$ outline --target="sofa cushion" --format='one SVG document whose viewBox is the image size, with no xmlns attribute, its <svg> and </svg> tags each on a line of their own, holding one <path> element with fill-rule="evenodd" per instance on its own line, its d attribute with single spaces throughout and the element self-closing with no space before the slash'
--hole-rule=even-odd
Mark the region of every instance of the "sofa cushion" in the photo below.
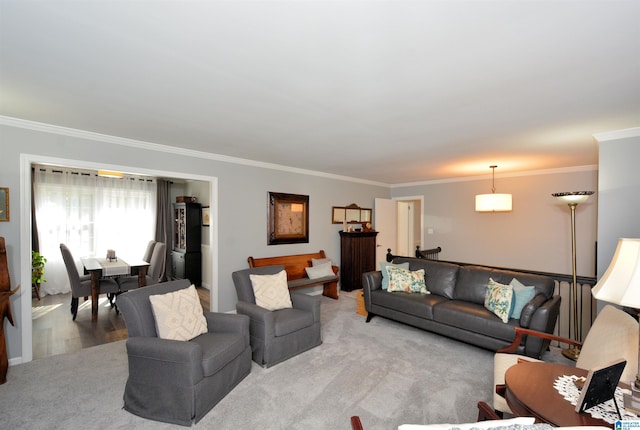
<svg viewBox="0 0 640 430">
<path fill-rule="evenodd" d="M 448 301 L 446 298 L 432 294 L 419 294 L 400 292 L 394 292 L 392 293 L 378 289 L 371 292 L 371 301 L 373 305 L 384 307 L 406 314 L 415 316 L 420 318 L 433 319 L 433 308 L 440 303 Z"/>
<path fill-rule="evenodd" d="M 489 336 L 509 343 L 515 338 L 514 326 L 518 326 L 518 320 L 511 319 L 505 324 L 492 313 L 480 305 L 458 300 L 449 300 L 441 303 L 433 308 L 433 319 L 441 323 L 446 324 L 464 330 Z"/>
<path fill-rule="evenodd" d="M 412 271 L 394 266 L 390 266 L 386 268 L 389 275 L 389 286 L 388 291 L 391 292 L 403 291 L 403 292 L 427 294 L 429 293 L 426 287 L 424 276 L 424 270 L 420 269 L 416 271 Z"/>
<path fill-rule="evenodd" d="M 211 376 L 217 372 L 243 352 L 246 346 L 245 345 L 243 336 L 237 333 L 225 333 L 218 332 L 214 333 L 207 333 L 190 340 L 200 345 L 202 352 L 202 366 L 205 377 Z"/>
<path fill-rule="evenodd" d="M 484 305 L 485 308 L 493 313 L 500 318 L 502 322 L 507 323 L 511 315 L 515 298 L 512 285 L 506 285 L 495 282 L 491 277 L 486 290 Z"/>
<path fill-rule="evenodd" d="M 411 258 L 407 257 L 396 257 L 393 261 L 394 264 L 404 263 L 409 262 L 409 269 L 413 271 L 421 269 L 425 269 L 425 280 L 427 288 L 431 294 L 439 295 L 450 299 L 454 299 L 454 293 L 460 266 L 456 264 L 449 263 L 431 260 Z"/>
<path fill-rule="evenodd" d="M 490 277 L 501 284 L 509 284 L 514 277 L 524 284 L 535 288 L 535 294 L 542 294 L 548 299 L 552 297 L 555 289 L 555 283 L 553 279 L 545 276 L 492 268 L 481 266 L 469 265 L 460 267 L 456 284 L 455 293 L 455 299 L 464 300 L 483 305 L 485 290 Z M 429 287 L 428 281 L 426 286 Z"/>
<path fill-rule="evenodd" d="M 274 329 L 276 337 L 284 336 L 299 330 L 312 326 L 314 322 L 313 317 L 313 313 L 293 308 L 276 310 L 274 313 Z"/>
</svg>

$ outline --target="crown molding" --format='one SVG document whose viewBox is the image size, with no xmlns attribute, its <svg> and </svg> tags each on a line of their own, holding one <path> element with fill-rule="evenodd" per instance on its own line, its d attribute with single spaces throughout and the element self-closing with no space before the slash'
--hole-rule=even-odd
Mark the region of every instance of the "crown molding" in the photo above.
<svg viewBox="0 0 640 430">
<path fill-rule="evenodd" d="M 598 133 L 593 135 L 594 139 L 599 142 L 629 138 L 636 137 L 640 137 L 640 127 L 633 127 L 635 128 L 630 128 L 613 131 L 607 132 Z"/>
<path fill-rule="evenodd" d="M 185 149 L 162 144 L 143 141 L 108 135 L 82 130 L 5 116 L 0 116 L 0 125 L 4 125 L 36 131 L 101 142 L 151 151 L 162 152 L 209 160 L 275 170 L 311 176 L 321 177 L 343 181 L 351 182 L 384 187 L 389 187 L 389 184 L 368 180 L 293 167 L 222 155 L 208 152 Z"/>
<path fill-rule="evenodd" d="M 586 165 L 584 166 L 579 166 L 560 168 L 547 169 L 523 171 L 519 172 L 503 173 L 500 174 L 500 178 L 545 175 L 553 174 L 572 173 L 586 171 L 598 171 L 598 165 Z M 434 185 L 447 183 L 464 182 L 482 180 L 486 180 L 488 175 L 477 175 L 479 176 L 474 176 L 454 178 L 450 178 L 437 180 L 396 184 L 390 185 L 390 188 L 397 188 L 430 185 Z"/>
</svg>

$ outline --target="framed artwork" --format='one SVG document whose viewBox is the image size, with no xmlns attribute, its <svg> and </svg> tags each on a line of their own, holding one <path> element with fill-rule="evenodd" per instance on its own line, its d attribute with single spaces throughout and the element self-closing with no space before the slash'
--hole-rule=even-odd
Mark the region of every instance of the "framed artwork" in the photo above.
<svg viewBox="0 0 640 430">
<path fill-rule="evenodd" d="M 204 206 L 201 208 L 202 214 L 201 215 L 202 222 L 202 226 L 210 226 L 210 207 L 208 206 Z"/>
<path fill-rule="evenodd" d="M 309 243 L 309 196 L 292 194 L 268 192 L 268 245 L 299 243 Z"/>
<path fill-rule="evenodd" d="M 9 193 L 9 188 L 0 188 L 0 222 L 7 222 L 10 220 Z"/>
</svg>

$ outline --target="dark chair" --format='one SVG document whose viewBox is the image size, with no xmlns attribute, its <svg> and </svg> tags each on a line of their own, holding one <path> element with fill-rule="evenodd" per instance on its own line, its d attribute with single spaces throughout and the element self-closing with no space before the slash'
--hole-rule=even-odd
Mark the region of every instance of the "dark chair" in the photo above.
<svg viewBox="0 0 640 430">
<path fill-rule="evenodd" d="M 145 285 L 157 284 L 161 282 L 161 279 L 164 273 L 165 262 L 166 258 L 166 245 L 161 242 L 156 242 L 153 249 L 147 272 Z M 124 292 L 133 289 L 138 288 L 139 284 L 139 277 L 137 276 L 126 276 L 118 277 L 117 280 L 120 292 Z"/>
<path fill-rule="evenodd" d="M 245 377 L 251 372 L 251 352 L 249 340 L 249 318 L 243 315 L 204 312 L 209 331 L 189 341 L 166 340 L 158 337 L 155 320 L 149 296 L 177 291 L 188 287 L 192 284 L 186 279 L 153 285 L 123 293 L 117 298 L 128 332 L 127 348 L 129 367 L 129 374 L 124 393 L 124 408 L 131 413 L 154 420 L 188 426 L 198 421 Z"/>
<path fill-rule="evenodd" d="M 264 266 L 234 272 L 232 276 L 238 298 L 236 308 L 238 314 L 248 315 L 251 320 L 251 343 L 253 360 L 262 366 L 269 367 L 317 346 L 322 343 L 320 315 L 320 297 L 307 295 L 303 293 L 289 292 L 293 307 L 273 311 L 265 309 L 256 305 L 250 274 L 265 275 L 276 274 L 283 270 L 285 266 Z"/>
<path fill-rule="evenodd" d="M 72 299 L 71 302 L 71 313 L 75 322 L 77 316 L 79 297 L 91 297 L 91 279 L 90 275 L 86 275 L 80 276 L 74 259 L 68 247 L 64 244 L 60 244 L 60 249 L 70 282 Z M 108 294 L 112 307 L 114 306 L 112 299 L 119 290 L 118 285 L 114 279 L 106 278 L 101 278 L 99 285 L 99 294 Z"/>
<path fill-rule="evenodd" d="M 151 240 L 150 242 L 149 240 L 147 247 L 143 256 L 143 261 L 146 261 L 148 264 L 150 261 L 152 256 L 153 250 L 157 242 L 155 240 Z"/>
</svg>

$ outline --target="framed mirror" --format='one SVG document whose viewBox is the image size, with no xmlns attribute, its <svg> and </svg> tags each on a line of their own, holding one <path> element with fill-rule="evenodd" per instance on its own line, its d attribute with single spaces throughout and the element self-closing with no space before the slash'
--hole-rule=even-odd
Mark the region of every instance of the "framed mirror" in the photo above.
<svg viewBox="0 0 640 430">
<path fill-rule="evenodd" d="M 345 221 L 350 224 L 371 222 L 372 218 L 372 209 L 368 208 L 362 208 L 353 203 L 351 205 L 342 207 L 340 206 L 336 206 L 332 207 L 332 224 L 341 224 Z"/>
</svg>

